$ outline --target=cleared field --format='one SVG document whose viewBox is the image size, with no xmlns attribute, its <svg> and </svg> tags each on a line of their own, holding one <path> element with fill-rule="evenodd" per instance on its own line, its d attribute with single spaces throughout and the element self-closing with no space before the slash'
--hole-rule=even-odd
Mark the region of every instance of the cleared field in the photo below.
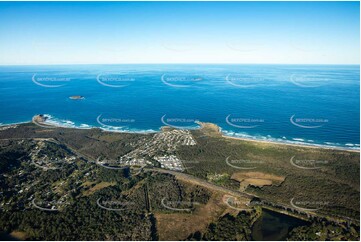
<svg viewBox="0 0 361 242">
<path fill-rule="evenodd" d="M 275 185 L 279 185 L 285 180 L 285 176 L 278 176 L 273 174 L 269 174 L 262 172 L 238 172 L 233 174 L 232 173 L 231 179 L 233 179 L 239 182 L 240 184 L 240 191 L 245 191 L 249 185 L 251 185 L 259 187 Z"/>
<path fill-rule="evenodd" d="M 87 182 L 82 185 L 87 188 L 89 188 L 83 192 L 84 197 L 85 196 L 87 196 L 91 195 L 97 191 L 110 186 L 113 186 L 117 183 L 113 182 L 101 182 L 95 185 L 91 182 Z M 90 187 L 91 186 L 93 187 Z"/>
<path fill-rule="evenodd" d="M 27 238 L 28 237 L 26 233 L 21 231 L 14 231 L 10 233 L 10 236 L 18 240 L 26 240 Z"/>
<path fill-rule="evenodd" d="M 193 213 L 182 212 L 184 213 L 154 213 L 157 221 L 158 234 L 160 240 L 185 240 L 189 235 L 198 231 L 203 232 L 205 231 L 210 223 L 216 220 L 229 209 L 222 201 L 222 195 L 218 193 L 214 193 L 211 197 L 206 205 L 198 205 Z"/>
</svg>

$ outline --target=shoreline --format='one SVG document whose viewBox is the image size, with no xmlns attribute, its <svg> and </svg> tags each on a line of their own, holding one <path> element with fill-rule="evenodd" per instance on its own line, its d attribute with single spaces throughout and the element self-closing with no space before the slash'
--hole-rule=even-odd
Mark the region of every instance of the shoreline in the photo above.
<svg viewBox="0 0 361 242">
<path fill-rule="evenodd" d="M 290 143 L 277 141 L 261 140 L 256 139 L 246 138 L 237 137 L 229 136 L 222 134 L 222 137 L 228 139 L 239 140 L 243 141 L 260 143 L 274 145 L 284 145 L 296 147 L 305 148 L 324 149 L 329 150 L 346 151 L 360 153 L 360 149 L 353 149 L 349 148 L 349 149 L 344 147 L 330 146 L 314 144 L 314 145 Z"/>
<path fill-rule="evenodd" d="M 324 149 L 328 150 L 347 151 L 359 153 L 360 153 L 360 148 L 356 149 L 349 148 L 345 147 L 330 146 L 318 144 L 309 144 L 305 143 L 301 144 L 297 143 L 290 143 L 293 141 L 286 142 L 287 140 L 284 142 L 272 140 L 264 140 L 256 139 L 241 137 L 237 137 L 226 135 L 222 131 L 221 127 L 215 124 L 211 123 L 201 122 L 197 122 L 201 127 L 201 129 L 210 129 L 217 133 L 223 138 L 227 139 L 238 140 L 248 142 L 253 142 L 266 144 L 273 145 L 285 145 L 295 147 L 305 148 Z"/>
<path fill-rule="evenodd" d="M 305 148 L 324 149 L 328 150 L 347 151 L 359 153 L 360 153 L 360 148 L 355 149 L 344 147 L 330 146 L 318 144 L 308 144 L 290 143 L 293 141 L 285 142 L 278 141 L 272 140 L 264 140 L 248 138 L 241 137 L 237 137 L 226 135 L 222 132 L 221 127 L 215 124 L 211 123 L 201 122 L 196 122 L 201 126 L 200 129 L 204 129 L 208 126 L 211 126 L 207 128 L 213 129 L 216 132 L 223 138 L 227 139 L 238 140 L 248 142 L 253 142 L 266 144 L 275 145 L 285 145 L 295 147 Z"/>
<path fill-rule="evenodd" d="M 37 120 L 36 120 L 39 115 L 35 115 L 32 119 L 32 120 L 27 122 L 23 122 L 22 124 L 31 123 L 43 128 L 49 128 L 47 129 L 56 128 L 75 129 L 85 130 L 96 129 L 100 129 L 105 132 L 123 133 L 127 133 L 131 134 L 132 133 L 141 134 L 145 134 L 156 133 L 161 132 L 161 129 L 157 131 L 153 130 L 145 131 L 139 131 L 119 130 L 112 130 L 106 129 L 102 127 L 89 126 L 87 127 L 71 126 L 67 126 L 54 123 L 44 122 L 39 123 Z M 14 124 L 8 124 L 11 125 L 17 125 L 16 123 Z"/>
<path fill-rule="evenodd" d="M 200 122 L 198 120 L 197 124 L 201 125 L 197 130 L 204 129 L 207 125 L 211 125 L 214 130 L 223 138 L 227 139 L 243 141 L 248 142 L 253 142 L 272 145 L 283 145 L 295 147 L 305 148 L 322 149 L 340 151 L 344 151 L 360 153 L 360 148 L 355 149 L 344 147 L 330 146 L 319 144 L 309 144 L 289 143 L 293 141 L 285 142 L 270 140 L 264 140 L 248 138 L 241 137 L 237 137 L 226 135 L 222 132 L 220 127 L 217 125 L 212 123 Z M 58 125 L 50 123 L 42 122 L 40 123 L 36 120 L 37 116 L 36 114 L 31 121 L 27 121 L 18 123 L 8 124 L 4 124 L 0 125 L 0 127 L 18 125 L 25 124 L 29 124 L 31 123 L 43 128 L 49 128 L 47 129 L 56 128 L 79 129 L 100 129 L 104 132 L 124 133 L 135 134 L 133 133 L 140 134 L 146 134 L 157 133 L 162 132 L 164 128 L 170 126 L 164 126 L 160 127 L 158 131 L 153 131 L 149 132 L 145 131 L 111 130 L 105 129 L 101 127 L 92 127 L 92 126 L 81 128 L 83 127 L 70 127 Z"/>
</svg>

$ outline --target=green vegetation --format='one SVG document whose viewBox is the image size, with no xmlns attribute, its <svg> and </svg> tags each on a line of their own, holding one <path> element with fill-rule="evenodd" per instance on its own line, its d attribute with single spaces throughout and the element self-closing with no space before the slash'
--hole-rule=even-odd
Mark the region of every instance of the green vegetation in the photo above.
<svg viewBox="0 0 361 242">
<path fill-rule="evenodd" d="M 319 241 L 345 241 L 349 240 L 354 241 L 359 241 L 360 239 L 359 231 L 359 227 L 353 225 L 341 224 L 335 224 L 325 221 L 315 221 L 309 226 L 303 226 L 293 229 L 290 233 L 288 240 L 294 241 L 297 240 L 310 241 L 314 240 Z"/>
<path fill-rule="evenodd" d="M 254 172 L 259 172 L 267 174 L 287 177 L 282 184 L 260 187 L 249 185 L 245 192 L 251 193 L 270 201 L 289 206 L 292 198 L 313 203 L 322 203 L 327 205 L 319 207 L 318 213 L 325 215 L 331 215 L 342 218 L 346 217 L 357 220 L 359 219 L 360 190 L 359 186 L 360 160 L 359 153 L 355 152 L 311 148 L 251 142 L 224 138 L 204 130 L 191 131 L 197 142 L 195 146 L 180 147 L 178 154 L 182 160 L 190 160 L 195 161 L 187 172 L 200 178 L 207 179 L 210 174 L 228 174 L 230 178 L 235 173 Z M 290 161 L 293 156 L 295 160 L 320 162 L 317 169 L 303 169 L 293 166 Z M 239 189 L 239 183 L 229 178 L 228 182 L 224 181 L 217 184 L 235 189 Z M 227 157 L 231 160 L 243 161 L 249 163 L 235 163 L 239 167 L 255 167 L 251 169 L 238 169 L 228 165 L 226 161 Z"/>
<path fill-rule="evenodd" d="M 212 174 L 207 174 L 207 180 L 213 183 L 218 185 L 222 185 L 225 186 L 230 179 L 230 175 L 226 173 L 223 174 L 219 174 L 216 173 Z"/>
<path fill-rule="evenodd" d="M 1 235 L 19 234 L 30 240 L 157 240 L 159 230 L 154 213 L 166 215 L 181 214 L 185 217 L 197 214 L 198 206 L 205 210 L 214 192 L 207 188 L 178 180 L 174 175 L 159 173 L 151 169 L 143 170 L 130 168 L 118 169 L 108 169 L 96 164 L 96 158 L 117 159 L 152 140 L 153 135 L 108 133 L 97 129 L 86 130 L 64 129 L 44 129 L 32 124 L 24 124 L 12 129 L 6 129 L 0 132 L 0 229 Z M 359 173 L 360 169 L 359 153 L 345 151 L 327 150 L 243 141 L 223 138 L 216 132 L 202 129 L 191 131 L 197 145 L 185 146 L 177 146 L 176 155 L 184 162 L 185 172 L 220 186 L 236 190 L 240 190 L 240 182 L 235 180 L 248 172 L 255 172 L 261 177 L 283 177 L 282 182 L 260 185 L 263 181 L 253 179 L 251 185 L 244 183 L 245 192 L 253 194 L 260 198 L 259 202 L 267 201 L 285 209 L 289 213 L 294 213 L 290 202 L 292 198 L 300 206 L 306 208 L 317 208 L 310 218 L 312 225 L 295 228 L 289 235 L 289 240 L 354 240 L 359 238 Z M 257 208 L 248 212 L 225 214 L 213 221 L 207 221 L 207 231 L 199 231 L 189 235 L 188 240 L 251 240 L 251 226 L 261 211 Z M 301 169 L 290 163 L 292 156 L 297 160 L 323 161 L 314 169 Z M 238 169 L 234 166 L 247 166 L 253 169 Z M 226 163 L 228 157 L 230 162 L 239 161 L 232 166 Z M 163 149 L 158 149 L 156 155 L 163 155 Z M 152 164 L 157 163 L 152 157 L 148 157 Z"/>
<path fill-rule="evenodd" d="M 259 217 L 261 210 L 258 209 L 251 212 L 241 212 L 234 216 L 230 214 L 227 214 L 218 219 L 215 223 L 211 223 L 207 229 L 207 231 L 203 234 L 199 231 L 189 236 L 186 240 L 205 240 L 216 241 L 231 240 L 240 241 L 251 240 L 251 228 L 254 221 Z"/>
</svg>

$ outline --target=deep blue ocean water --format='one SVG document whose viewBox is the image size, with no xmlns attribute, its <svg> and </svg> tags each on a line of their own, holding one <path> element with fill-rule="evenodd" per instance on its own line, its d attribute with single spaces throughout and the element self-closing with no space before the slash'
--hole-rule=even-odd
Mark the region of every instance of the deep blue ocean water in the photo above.
<svg viewBox="0 0 361 242">
<path fill-rule="evenodd" d="M 35 114 L 48 114 L 49 121 L 63 126 L 87 128 L 92 127 L 99 127 L 109 130 L 117 131 L 146 132 L 157 131 L 166 124 L 181 128 L 197 128 L 195 121 L 212 122 L 220 126 L 226 135 L 284 142 L 343 147 L 359 150 L 360 130 L 360 66 L 341 65 L 337 66 L 325 65 L 74 65 L 72 66 L 0 66 L 0 124 L 6 124 L 30 121 Z M 85 98 L 81 100 L 68 99 L 73 95 L 80 95 Z"/>
</svg>

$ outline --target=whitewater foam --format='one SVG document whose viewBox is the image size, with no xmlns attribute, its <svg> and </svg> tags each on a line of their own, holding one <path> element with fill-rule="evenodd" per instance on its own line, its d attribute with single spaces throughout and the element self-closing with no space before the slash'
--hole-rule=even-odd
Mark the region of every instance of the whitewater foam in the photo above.
<svg viewBox="0 0 361 242">
<path fill-rule="evenodd" d="M 221 131 L 224 136 L 232 137 L 241 138 L 257 141 L 259 140 L 264 141 L 274 142 L 287 144 L 302 145 L 314 147 L 329 148 L 335 148 L 339 149 L 341 148 L 351 150 L 358 150 L 360 145 L 358 144 L 353 144 L 349 143 L 344 145 L 337 143 L 328 142 L 324 142 L 324 144 L 319 143 L 315 143 L 315 141 L 313 140 L 309 140 L 305 141 L 304 139 L 300 138 L 292 138 L 291 140 L 287 140 L 285 136 L 281 138 L 276 138 L 269 136 L 271 135 L 263 136 L 252 136 L 248 134 L 244 133 L 237 133 L 232 131 L 222 130 Z"/>
</svg>

